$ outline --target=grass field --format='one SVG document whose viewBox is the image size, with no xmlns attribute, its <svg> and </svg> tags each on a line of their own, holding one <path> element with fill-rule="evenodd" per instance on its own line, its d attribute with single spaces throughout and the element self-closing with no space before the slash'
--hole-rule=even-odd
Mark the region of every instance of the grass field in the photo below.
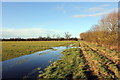
<svg viewBox="0 0 120 80">
<path fill-rule="evenodd" d="M 118 80 L 120 77 L 117 75 L 119 75 L 118 70 L 119 66 L 118 60 L 119 62 L 118 54 L 120 54 L 120 53 L 110 49 L 104 48 L 106 47 L 101 47 L 94 44 L 89 43 L 82 41 L 80 41 L 80 45 L 78 45 L 82 48 L 71 48 L 63 51 L 63 55 L 65 55 L 59 60 L 58 60 L 45 69 L 43 72 L 40 69 L 38 78 L 53 78 L 58 80 L 62 78 L 67 79 L 81 79 L 100 80 L 104 80 L 102 79 L 109 80 Z M 79 44 L 78 42 L 75 46 Z"/>
<path fill-rule="evenodd" d="M 67 45 L 77 42 L 75 41 L 5 41 L 1 42 L 2 44 L 2 61 L 8 60 L 13 58 L 21 56 L 30 54 L 35 52 L 44 50 L 49 49 L 52 47 L 59 46 L 69 46 Z"/>
<path fill-rule="evenodd" d="M 39 67 L 39 73 L 38 78 L 53 78 L 58 80 L 62 78 L 67 79 L 89 79 L 94 80 L 90 78 L 93 78 L 99 80 L 107 79 L 108 80 L 117 80 L 120 78 L 119 75 L 119 70 L 118 72 L 119 66 L 119 60 L 118 56 L 120 53 L 114 50 L 109 49 L 105 47 L 103 47 L 90 43 L 82 41 L 78 42 L 74 41 L 12 41 L 4 42 L 2 47 L 3 51 L 3 61 L 6 60 L 24 55 L 26 55 L 39 51 L 47 49 L 51 49 L 51 47 L 60 46 L 67 46 L 71 44 L 73 44 L 73 46 L 80 47 L 82 48 L 73 48 L 67 49 L 62 52 L 64 56 L 60 59 L 53 63 L 44 70 L 41 70 Z"/>
</svg>

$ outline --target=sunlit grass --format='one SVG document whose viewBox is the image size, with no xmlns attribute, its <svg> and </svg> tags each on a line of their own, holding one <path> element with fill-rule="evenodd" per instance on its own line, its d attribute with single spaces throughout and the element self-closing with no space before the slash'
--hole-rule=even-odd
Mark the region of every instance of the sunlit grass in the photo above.
<svg viewBox="0 0 120 80">
<path fill-rule="evenodd" d="M 71 44 L 77 42 L 75 41 L 3 41 L 2 44 L 2 61 L 11 59 L 17 57 L 30 54 L 35 52 L 44 50 L 49 49 L 52 47 L 61 46 L 67 46 Z"/>
<path fill-rule="evenodd" d="M 107 49 L 103 47 L 98 46 L 94 44 L 93 46 L 93 44 L 82 41 L 80 41 L 80 45 L 78 42 L 71 46 L 80 46 L 80 48 L 72 48 L 64 50 L 63 53 L 64 56 L 60 57 L 62 58 L 53 63 L 49 66 L 41 73 L 40 72 L 38 77 L 39 79 L 43 78 L 45 79 L 49 79 L 53 78 L 58 80 L 62 78 L 65 79 L 86 79 L 84 80 L 91 78 L 95 77 L 95 80 L 103 79 L 112 80 L 118 80 L 119 76 L 118 75 L 118 70 L 117 63 L 114 63 L 114 58 L 112 58 L 114 54 L 118 54 L 117 52 L 110 49 Z M 91 72 L 92 73 L 87 73 L 87 72 Z M 109 55 L 109 57 L 106 56 Z"/>
<path fill-rule="evenodd" d="M 82 79 L 87 79 L 86 75 L 85 74 L 86 69 L 85 71 L 85 69 L 86 65 L 84 60 L 82 56 L 82 53 L 78 53 L 80 52 L 80 49 L 78 48 L 73 48 L 65 50 L 63 52 L 64 57 L 63 55 L 63 57 L 52 64 L 47 68 L 45 69 L 45 73 L 41 74 L 40 72 L 39 78 L 44 78 L 48 79 L 53 78 L 57 80 L 59 80 L 61 78 L 66 79 L 70 79 L 72 78 L 77 79 L 75 78 L 79 79 L 81 78 Z"/>
</svg>

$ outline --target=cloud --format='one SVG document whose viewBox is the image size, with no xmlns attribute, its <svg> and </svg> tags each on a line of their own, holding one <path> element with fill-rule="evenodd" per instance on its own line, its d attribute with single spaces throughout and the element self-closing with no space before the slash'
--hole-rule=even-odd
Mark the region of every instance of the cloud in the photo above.
<svg viewBox="0 0 120 80">
<path fill-rule="evenodd" d="M 17 37 L 26 38 L 30 38 L 42 36 L 46 36 L 48 34 L 52 35 L 53 34 L 60 33 L 60 31 L 56 30 L 49 30 L 41 28 L 27 28 L 25 29 L 21 28 L 23 29 L 19 29 L 11 28 L 13 29 L 9 28 L 3 28 L 2 31 L 2 38 L 12 38 L 10 37 L 15 38 L 19 38 Z"/>
<path fill-rule="evenodd" d="M 103 11 L 107 10 L 105 8 L 97 7 L 95 8 L 89 8 L 88 12 L 89 11 L 90 12 L 94 12 Z"/>
<path fill-rule="evenodd" d="M 57 10 L 62 11 L 64 14 L 68 12 L 67 11 L 64 6 L 65 5 L 59 5 L 55 8 L 57 8 Z"/>
<path fill-rule="evenodd" d="M 79 6 L 72 7 L 76 10 L 79 10 L 83 7 Z"/>
<path fill-rule="evenodd" d="M 102 7 L 108 7 L 112 5 L 109 4 L 106 4 L 102 5 Z"/>
<path fill-rule="evenodd" d="M 71 16 L 75 18 L 76 18 L 89 17 L 100 16 L 105 15 L 113 11 L 118 11 L 118 8 L 114 8 L 112 9 L 104 12 L 93 14 L 87 14 L 81 15 L 83 14 L 76 15 Z"/>
<path fill-rule="evenodd" d="M 106 8 L 112 5 L 106 4 L 100 6 L 89 8 L 88 11 L 91 12 L 97 12 L 100 11 L 98 12 L 102 11 L 106 11 L 107 9 Z"/>
<path fill-rule="evenodd" d="M 77 18 L 85 17 L 96 16 L 101 16 L 106 14 L 108 13 L 96 13 L 98 14 L 94 14 L 82 15 L 75 15 L 72 17 Z"/>
</svg>

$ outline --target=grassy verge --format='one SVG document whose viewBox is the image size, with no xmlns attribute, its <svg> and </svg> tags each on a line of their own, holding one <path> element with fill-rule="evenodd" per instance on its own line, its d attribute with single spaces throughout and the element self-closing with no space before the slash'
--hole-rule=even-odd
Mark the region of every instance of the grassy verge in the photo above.
<svg viewBox="0 0 120 80">
<path fill-rule="evenodd" d="M 62 78 L 67 79 L 77 79 L 75 78 L 80 79 L 87 79 L 86 74 L 85 76 L 86 67 L 85 60 L 83 58 L 82 53 L 79 53 L 82 51 L 78 48 L 73 48 L 65 50 L 64 49 L 63 54 L 64 56 L 59 60 L 58 60 L 52 64 L 47 68 L 46 67 L 45 72 L 39 75 L 39 78 L 48 78 L 46 79 L 50 78 L 48 79 L 52 78 L 57 79 L 57 80 Z"/>
<path fill-rule="evenodd" d="M 5 41 L 1 42 L 2 44 L 2 61 L 8 60 L 13 58 L 21 56 L 30 54 L 35 52 L 44 50 L 49 49 L 51 48 L 49 47 L 63 46 L 67 46 L 76 42 L 77 41 Z"/>
</svg>

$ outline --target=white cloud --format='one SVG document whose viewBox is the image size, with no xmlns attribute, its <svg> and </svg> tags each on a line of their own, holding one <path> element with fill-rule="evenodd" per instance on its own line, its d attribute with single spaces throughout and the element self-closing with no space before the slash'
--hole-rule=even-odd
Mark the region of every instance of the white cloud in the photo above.
<svg viewBox="0 0 120 80">
<path fill-rule="evenodd" d="M 72 17 L 77 18 L 85 17 L 96 16 L 101 16 L 106 14 L 108 13 L 96 13 L 98 14 L 94 14 L 82 15 L 75 15 Z"/>
<path fill-rule="evenodd" d="M 83 7 L 79 6 L 72 7 L 76 10 L 79 10 Z"/>
<path fill-rule="evenodd" d="M 105 15 L 113 11 L 118 11 L 118 8 L 114 8 L 112 9 L 107 11 L 94 14 L 87 14 L 81 15 L 83 14 L 73 15 L 74 18 L 76 18 L 89 17 L 100 16 Z"/>
<path fill-rule="evenodd" d="M 94 7 L 88 9 L 89 12 L 96 12 L 100 11 L 99 12 L 108 10 L 106 8 L 112 5 L 106 4 L 103 5 Z"/>
<path fill-rule="evenodd" d="M 87 11 L 92 12 L 103 11 L 107 10 L 106 9 L 98 7 L 96 8 L 89 8 L 89 10 Z"/>
<path fill-rule="evenodd" d="M 5 38 L 9 38 L 14 37 L 12 38 L 16 37 L 29 38 L 42 36 L 46 36 L 48 34 L 52 35 L 58 33 L 60 33 L 60 31 L 56 30 L 49 30 L 41 28 L 31 28 L 19 29 L 11 28 L 13 29 L 9 28 L 3 28 L 2 31 L 2 37 Z"/>
<path fill-rule="evenodd" d="M 106 7 L 112 6 L 108 4 L 105 4 L 101 6 Z"/>
<path fill-rule="evenodd" d="M 57 10 L 64 12 L 62 13 L 67 13 L 67 11 L 64 6 L 65 5 L 59 5 L 55 8 L 57 8 Z"/>
</svg>

